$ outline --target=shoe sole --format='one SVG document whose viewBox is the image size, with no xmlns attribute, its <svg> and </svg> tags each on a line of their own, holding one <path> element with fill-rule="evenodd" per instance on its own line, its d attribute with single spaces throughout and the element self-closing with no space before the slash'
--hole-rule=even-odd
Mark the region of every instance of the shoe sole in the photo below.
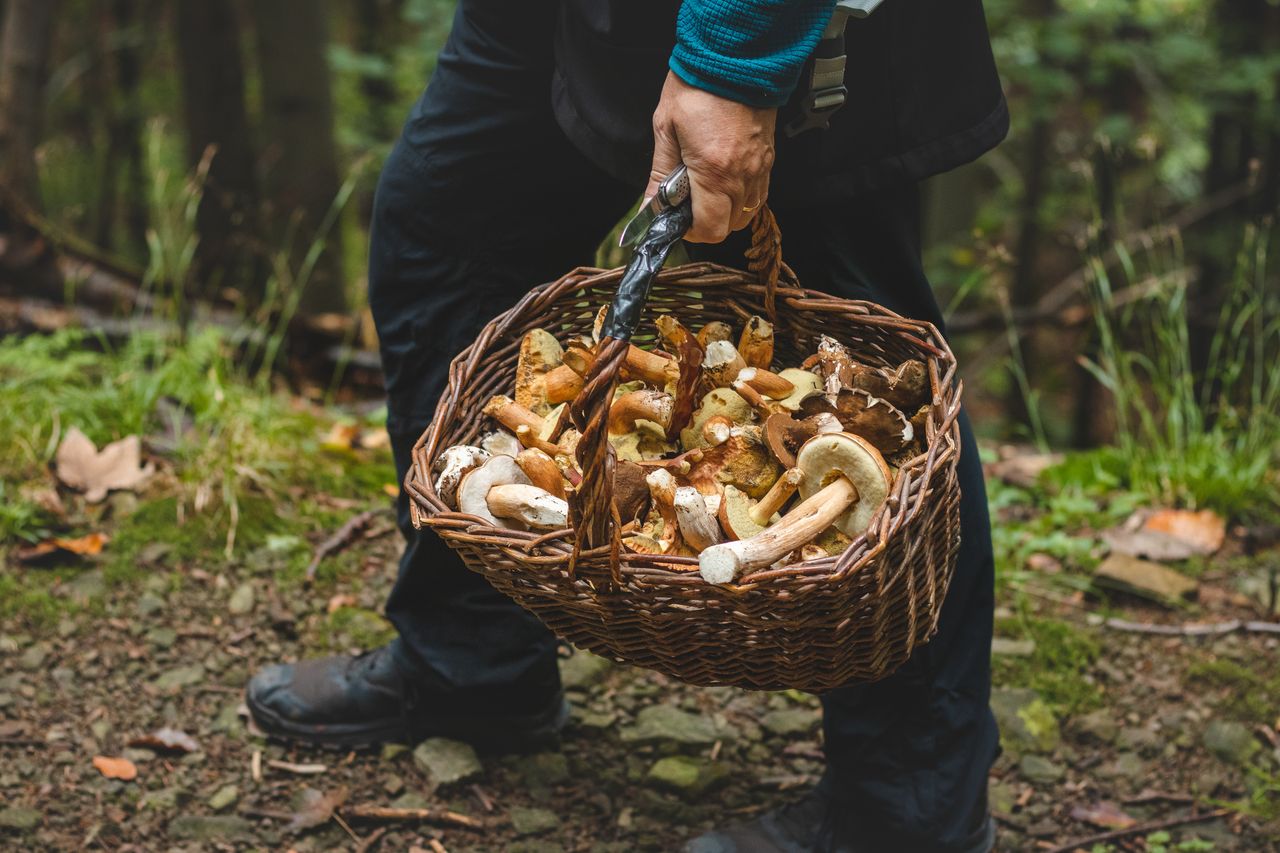
<svg viewBox="0 0 1280 853">
<path fill-rule="evenodd" d="M 400 717 L 356 724 L 329 726 L 296 723 L 246 700 L 252 719 L 268 738 L 336 749 L 369 749 L 386 743 L 411 744 L 432 737 L 443 737 L 467 742 L 479 751 L 491 753 L 531 752 L 557 748 L 560 742 L 559 734 L 569 720 L 570 710 L 567 701 L 561 696 L 556 707 L 548 712 L 529 716 L 494 716 L 479 720 L 475 717 L 434 716 L 418 717 L 408 721 Z"/>
</svg>

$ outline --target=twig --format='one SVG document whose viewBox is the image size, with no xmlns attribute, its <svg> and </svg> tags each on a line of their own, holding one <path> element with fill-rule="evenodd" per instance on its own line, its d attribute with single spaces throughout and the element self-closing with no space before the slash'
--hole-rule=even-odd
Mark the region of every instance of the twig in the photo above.
<svg viewBox="0 0 1280 853">
<path fill-rule="evenodd" d="M 321 774 L 327 771 L 327 766 L 323 764 L 302 764 L 283 761 L 281 760 L 272 759 L 267 761 L 267 766 L 273 768 L 300 775 L 314 775 Z"/>
<path fill-rule="evenodd" d="M 1115 618 L 1108 618 L 1102 624 L 1108 628 L 1120 631 L 1170 636 L 1206 636 L 1221 635 L 1235 632 L 1280 634 L 1280 623 L 1234 620 L 1216 623 L 1193 623 L 1181 625 L 1165 625 L 1127 621 Z"/>
<path fill-rule="evenodd" d="M 373 509 L 362 512 L 347 521 L 331 536 L 319 545 L 315 550 L 313 558 L 305 570 L 305 581 L 310 584 L 314 579 L 320 563 L 327 557 L 347 547 L 370 523 L 382 510 Z"/>
<path fill-rule="evenodd" d="M 346 821 L 341 816 L 337 811 L 334 811 L 331 816 L 350 837 L 354 841 L 359 845 L 363 844 L 363 840 L 357 835 Z"/>
<path fill-rule="evenodd" d="M 345 807 L 344 812 L 352 819 L 398 821 L 423 821 L 473 829 L 484 829 L 484 823 L 476 818 L 450 811 L 425 808 L 399 808 L 363 805 Z"/>
<path fill-rule="evenodd" d="M 427 841 L 428 843 L 434 853 L 448 853 L 447 849 L 444 846 L 438 839 L 432 838 Z"/>
<path fill-rule="evenodd" d="M 1136 824 L 1128 828 L 1094 835 L 1054 848 L 1045 853 L 1071 853 L 1082 848 L 1089 848 L 1096 844 L 1120 839 L 1135 835 L 1146 834 L 1163 829 L 1210 821 L 1231 814 L 1231 809 L 1221 808 L 1214 811 L 1159 820 L 1141 824 Z"/>
<path fill-rule="evenodd" d="M 42 747 L 48 744 L 44 741 L 31 738 L 17 737 L 0 737 L 0 746 Z"/>
<path fill-rule="evenodd" d="M 387 827 L 378 827 L 371 832 L 356 848 L 355 853 L 368 853 L 379 842 L 381 838 L 387 831 Z"/>
<path fill-rule="evenodd" d="M 486 791 L 477 784 L 473 783 L 470 787 L 473 793 L 479 801 L 482 807 L 487 812 L 493 812 L 495 808 L 495 804 L 492 798 Z"/>
</svg>

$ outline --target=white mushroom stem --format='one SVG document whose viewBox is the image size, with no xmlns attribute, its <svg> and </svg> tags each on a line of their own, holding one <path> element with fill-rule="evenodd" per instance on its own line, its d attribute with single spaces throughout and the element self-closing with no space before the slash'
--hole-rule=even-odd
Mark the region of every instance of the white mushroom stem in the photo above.
<svg viewBox="0 0 1280 853">
<path fill-rule="evenodd" d="M 687 545 L 699 552 L 721 542 L 720 528 L 713 513 L 709 511 L 706 501 L 703 496 L 695 487 L 683 486 L 675 489 L 674 504 L 681 535 Z"/>
<path fill-rule="evenodd" d="M 562 473 L 554 458 L 543 450 L 536 448 L 526 448 L 515 457 L 518 465 L 534 485 L 561 499 L 565 498 L 564 481 Z"/>
<path fill-rule="evenodd" d="M 568 526 L 568 503 L 535 486 L 520 484 L 494 485 L 487 493 L 486 500 L 489 510 L 496 517 L 518 520 L 530 528 L 540 530 L 559 530 Z"/>
<path fill-rule="evenodd" d="M 664 552 L 670 550 L 674 544 L 679 528 L 674 502 L 676 490 L 676 483 L 672 474 L 664 468 L 659 468 L 647 474 L 646 479 L 653 503 L 663 521 L 663 530 L 660 539 Z"/>
<path fill-rule="evenodd" d="M 768 520 L 786 503 L 795 492 L 803 478 L 803 473 L 795 468 L 788 470 L 778 478 L 766 494 L 749 510 L 749 518 L 758 525 L 763 526 L 768 525 Z"/>
<path fill-rule="evenodd" d="M 510 431 L 518 434 L 519 426 L 528 426 L 534 435 L 541 435 L 545 425 L 544 419 L 524 406 L 517 403 L 509 397 L 499 395 L 491 398 L 484 407 L 483 413 L 491 417 Z"/>
<path fill-rule="evenodd" d="M 705 351 L 702 364 L 705 375 L 712 385 L 719 387 L 729 387 L 738 377 L 741 370 L 747 366 L 743 358 L 734 345 L 727 340 L 710 342 Z"/>
<path fill-rule="evenodd" d="M 728 416 L 718 415 L 707 420 L 704 424 L 702 430 L 702 436 L 709 446 L 718 446 L 729 439 L 734 423 Z"/>
<path fill-rule="evenodd" d="M 494 456 L 504 455 L 515 457 L 523 447 L 515 435 L 505 430 L 494 430 L 481 438 L 480 445 L 484 450 Z"/>
<path fill-rule="evenodd" d="M 537 433 L 526 424 L 520 424 L 514 431 L 520 444 L 527 448 L 536 448 L 549 455 L 554 456 L 562 452 L 562 448 L 539 437 Z"/>
<path fill-rule="evenodd" d="M 761 394 L 776 400 L 782 400 L 792 394 L 795 389 L 794 384 L 781 376 L 763 368 L 747 367 L 739 372 L 737 379 L 743 382 Z"/>
<path fill-rule="evenodd" d="M 829 526 L 857 500 L 857 491 L 848 479 L 841 476 L 796 506 L 776 524 L 751 538 L 714 545 L 701 553 L 699 559 L 700 574 L 707 582 L 715 584 L 730 583 L 747 571 L 769 566 L 790 552 L 810 542 Z"/>
<path fill-rule="evenodd" d="M 783 409 L 780 405 L 767 401 L 756 389 L 741 380 L 737 380 L 732 383 L 732 387 L 757 413 L 761 419 L 765 419 Z"/>
</svg>

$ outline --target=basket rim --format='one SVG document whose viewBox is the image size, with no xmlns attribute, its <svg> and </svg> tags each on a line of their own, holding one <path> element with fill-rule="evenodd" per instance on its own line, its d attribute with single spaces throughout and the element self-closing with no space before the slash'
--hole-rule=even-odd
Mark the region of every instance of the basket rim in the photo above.
<svg viewBox="0 0 1280 853">
<path fill-rule="evenodd" d="M 792 563 L 780 569 L 768 568 L 751 572 L 734 583 L 717 585 L 718 590 L 741 593 L 790 590 L 787 581 L 839 581 L 859 570 L 883 551 L 890 537 L 916 517 L 930 493 L 926 487 L 939 467 L 956 463 L 960 452 L 958 419 L 963 383 L 956 379 L 957 361 L 935 324 L 908 318 L 870 301 L 843 298 L 820 291 L 780 282 L 775 289 L 780 310 L 839 310 L 853 322 L 895 330 L 897 336 L 918 349 L 929 370 L 932 393 L 925 451 L 900 465 L 893 490 L 872 518 L 871 526 L 839 556 Z M 477 541 L 500 549 L 515 562 L 524 566 L 561 567 L 573 557 L 575 531 L 571 528 L 545 532 L 522 531 L 496 527 L 478 517 L 451 509 L 437 496 L 429 469 L 455 416 L 461 390 L 466 388 L 476 369 L 517 323 L 524 323 L 564 297 L 618 281 L 625 270 L 580 266 L 558 279 L 534 287 L 512 307 L 494 317 L 450 363 L 447 382 L 427 430 L 416 440 L 403 486 L 409 497 L 411 519 L 415 527 L 429 526 L 446 538 Z M 624 586 L 706 585 L 696 570 L 698 558 L 623 551 L 618 556 L 618 571 Z M 732 288 L 763 299 L 767 289 L 749 272 L 704 261 L 664 268 L 655 279 L 655 285 L 689 282 L 699 289 Z M 609 546 L 580 550 L 578 565 L 611 558 Z"/>
</svg>

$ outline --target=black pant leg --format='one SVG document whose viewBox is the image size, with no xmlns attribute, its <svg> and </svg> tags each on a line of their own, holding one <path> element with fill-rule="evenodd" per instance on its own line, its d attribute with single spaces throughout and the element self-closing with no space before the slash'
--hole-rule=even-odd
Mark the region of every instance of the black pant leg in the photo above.
<svg viewBox="0 0 1280 853">
<path fill-rule="evenodd" d="M 426 430 L 447 379 L 448 364 L 490 318 L 511 306 L 531 287 L 592 260 L 594 247 L 639 193 L 619 185 L 582 158 L 555 124 L 550 106 L 552 2 L 513 4 L 463 0 L 431 84 L 413 111 L 378 183 L 371 236 L 369 286 L 370 304 L 379 335 L 388 394 L 388 427 L 399 475 L 403 481 L 413 443 Z M 520 684 L 542 686 L 556 683 L 555 638 L 539 622 L 470 571 L 435 534 L 411 528 L 406 495 L 400 495 L 399 524 L 407 540 L 398 575 L 386 612 L 399 633 L 396 649 L 401 661 L 438 689 L 482 690 Z"/>
<path fill-rule="evenodd" d="M 895 674 L 879 683 L 844 687 L 822 696 L 828 772 L 823 784 L 841 802 L 868 850 L 943 851 L 959 848 L 984 811 L 988 772 L 997 750 L 997 730 L 989 709 L 990 651 L 993 611 L 993 558 L 983 476 L 968 419 L 961 415 L 962 448 L 959 466 L 962 541 L 955 575 L 943 607 L 938 635 Z M 846 203 L 819 207 L 774 208 L 782 234 L 783 254 L 804 286 L 841 296 L 874 301 L 905 316 L 942 325 L 940 312 L 921 263 L 918 191 L 914 184 L 864 196 Z M 739 266 L 746 240 L 745 231 L 720 247 L 694 247 L 697 256 Z"/>
</svg>

